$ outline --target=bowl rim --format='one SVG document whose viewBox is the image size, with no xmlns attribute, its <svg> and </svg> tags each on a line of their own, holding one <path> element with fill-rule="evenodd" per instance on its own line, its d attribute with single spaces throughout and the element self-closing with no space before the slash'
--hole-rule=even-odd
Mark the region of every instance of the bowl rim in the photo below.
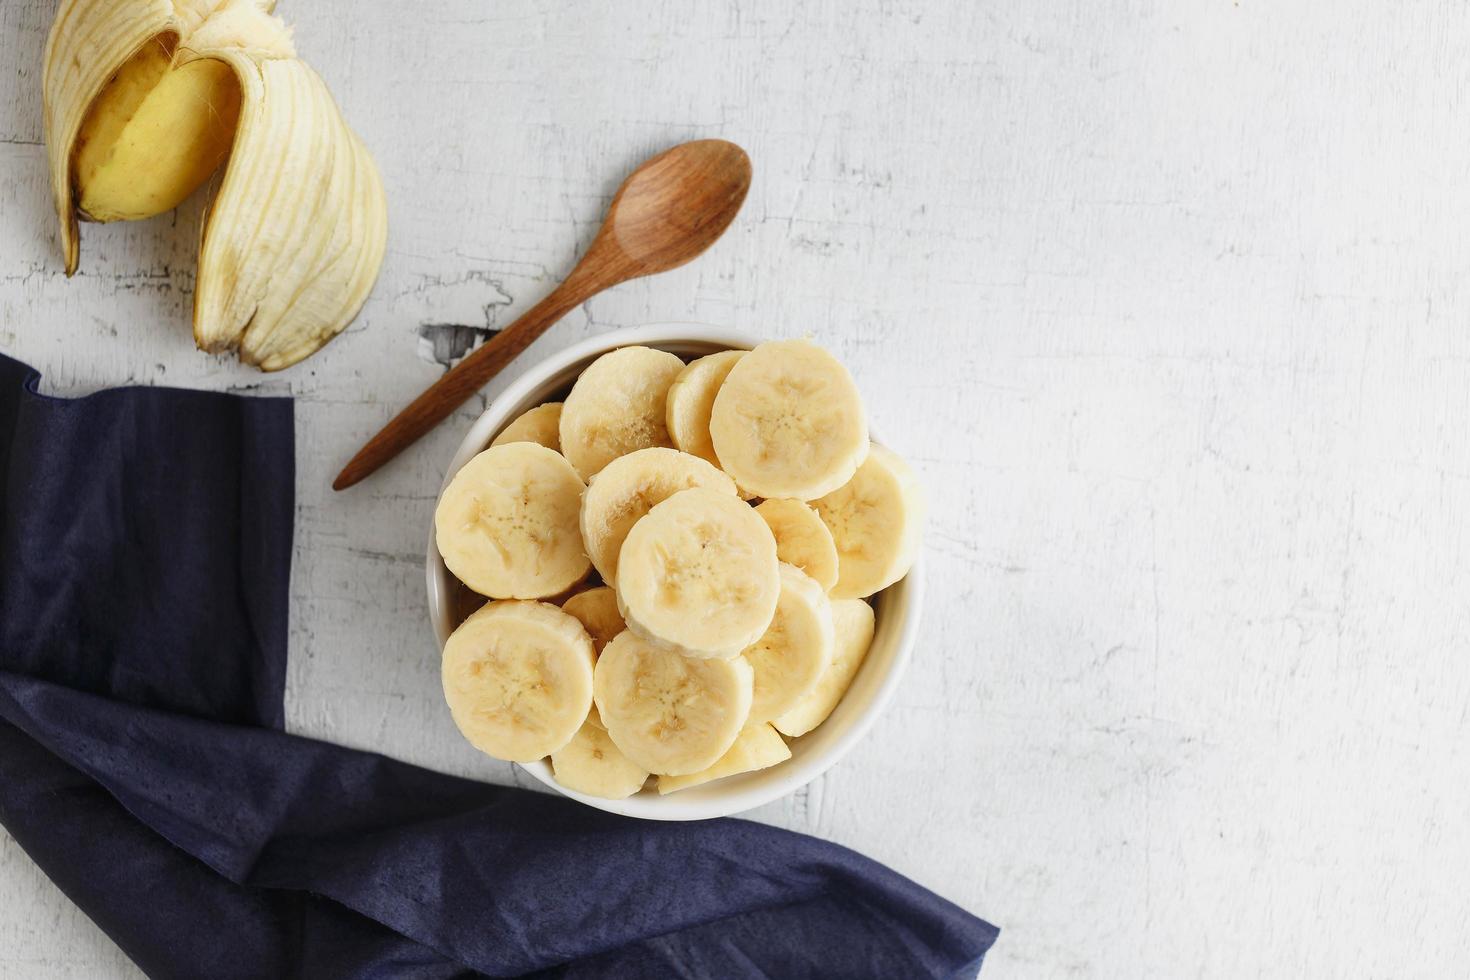
<svg viewBox="0 0 1470 980">
<path fill-rule="evenodd" d="M 700 788 L 725 790 L 716 796 L 696 799 L 641 793 L 617 801 L 576 792 L 557 783 L 547 760 L 514 764 L 557 793 L 595 808 L 624 816 L 663 821 L 684 821 L 715 818 L 749 810 L 779 799 L 812 782 L 836 765 L 863 739 L 892 700 L 908 668 L 916 644 L 924 597 L 924 564 L 922 547 L 904 581 L 906 614 L 899 619 L 893 658 L 864 711 L 823 751 L 806 758 L 794 757 L 769 770 L 729 777 L 730 786 L 719 787 L 720 780 Z M 493 439 L 494 431 L 509 421 L 509 410 L 552 377 L 579 361 L 625 346 L 641 344 L 654 347 L 684 343 L 721 345 L 726 349 L 751 349 L 763 339 L 741 331 L 692 322 L 662 321 L 597 333 L 529 364 L 486 408 L 472 424 L 449 461 L 434 502 L 434 509 L 454 474 Z M 451 631 L 446 568 L 437 549 L 431 510 L 425 568 L 429 617 L 440 653 Z M 766 771 L 764 779 L 754 785 L 738 786 L 741 776 L 756 776 Z M 879 593 L 875 614 L 882 616 L 886 589 Z M 870 428 L 870 438 L 882 444 Z"/>
</svg>

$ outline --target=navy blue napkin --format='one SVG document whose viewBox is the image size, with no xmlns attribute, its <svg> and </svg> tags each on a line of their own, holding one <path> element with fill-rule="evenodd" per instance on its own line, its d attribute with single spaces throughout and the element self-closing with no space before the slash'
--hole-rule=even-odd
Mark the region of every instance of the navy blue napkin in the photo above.
<svg viewBox="0 0 1470 980">
<path fill-rule="evenodd" d="M 743 977 L 973 977 L 997 929 L 872 861 L 834 844 L 739 819 L 661 825 L 614 817 L 553 796 L 456 778 L 283 732 L 288 586 L 294 504 L 293 419 L 291 402 L 157 388 L 110 390 L 72 401 L 37 395 L 35 371 L 0 355 L 0 822 L 58 885 L 150 975 L 158 978 Z"/>
</svg>

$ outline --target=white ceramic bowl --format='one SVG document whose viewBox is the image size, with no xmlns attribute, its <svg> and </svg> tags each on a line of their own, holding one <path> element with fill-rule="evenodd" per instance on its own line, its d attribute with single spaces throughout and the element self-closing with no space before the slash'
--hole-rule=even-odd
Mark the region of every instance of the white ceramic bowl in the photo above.
<svg viewBox="0 0 1470 980">
<path fill-rule="evenodd" d="M 663 797 L 650 787 L 625 800 L 606 800 L 571 791 L 555 782 L 548 760 L 522 765 L 527 772 L 559 793 L 599 809 L 644 819 L 689 820 L 713 818 L 751 809 L 795 791 L 833 766 L 860 740 L 890 700 L 909 661 L 917 633 L 923 593 L 922 560 L 900 582 L 883 591 L 875 600 L 876 632 L 867 657 L 844 698 L 821 726 L 790 743 L 792 759 L 767 769 L 725 778 Z M 512 420 L 533 406 L 563 397 L 581 371 L 602 354 L 620 347 L 642 344 L 691 358 L 726 349 L 750 349 L 760 340 L 738 332 L 698 325 L 673 323 L 623 329 L 602 334 L 565 349 L 528 368 L 486 410 L 468 432 L 447 469 L 444 484 Z M 436 547 L 431 524 L 427 558 L 427 586 L 431 618 L 440 650 L 456 624 L 456 590 L 461 588 L 448 571 Z"/>
</svg>

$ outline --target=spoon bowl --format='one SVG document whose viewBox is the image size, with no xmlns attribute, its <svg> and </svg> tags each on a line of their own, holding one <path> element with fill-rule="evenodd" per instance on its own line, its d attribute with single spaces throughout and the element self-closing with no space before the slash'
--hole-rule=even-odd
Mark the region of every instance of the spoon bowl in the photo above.
<svg viewBox="0 0 1470 980">
<path fill-rule="evenodd" d="M 738 146 L 725 140 L 710 139 L 681 144 L 646 161 L 625 180 L 612 201 L 605 221 L 582 265 L 607 249 L 609 261 L 615 252 L 631 266 L 630 278 L 666 271 L 684 265 L 709 248 L 728 228 L 743 204 L 750 187 L 752 170 L 748 155 Z"/>
</svg>

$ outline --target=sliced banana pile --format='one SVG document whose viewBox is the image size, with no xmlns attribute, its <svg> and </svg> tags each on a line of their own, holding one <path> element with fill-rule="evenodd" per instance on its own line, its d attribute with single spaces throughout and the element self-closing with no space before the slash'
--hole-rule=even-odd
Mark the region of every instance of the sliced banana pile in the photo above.
<svg viewBox="0 0 1470 980">
<path fill-rule="evenodd" d="M 564 401 L 536 406 L 512 422 L 454 476 L 435 510 L 435 540 L 448 569 L 469 589 L 492 600 L 466 618 L 446 644 L 442 666 L 444 690 L 455 722 L 472 745 L 497 758 L 522 762 L 549 757 L 556 780 L 572 791 L 613 800 L 654 789 L 661 795 L 778 764 L 792 757 L 785 739 L 803 736 L 827 720 L 859 671 L 876 632 L 871 597 L 904 577 L 918 555 L 924 515 L 918 482 L 901 457 L 869 442 L 865 411 L 850 374 L 830 353 L 806 341 L 779 341 L 684 362 L 671 353 L 635 346 L 609 352 L 585 369 Z"/>
</svg>

